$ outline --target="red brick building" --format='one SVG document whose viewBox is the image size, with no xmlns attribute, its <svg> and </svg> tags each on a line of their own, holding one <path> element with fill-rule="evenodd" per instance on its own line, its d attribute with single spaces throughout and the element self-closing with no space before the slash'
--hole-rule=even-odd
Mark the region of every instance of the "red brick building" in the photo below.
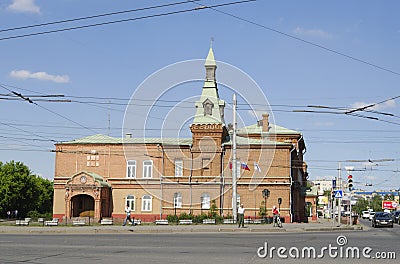
<svg viewBox="0 0 400 264">
<path fill-rule="evenodd" d="M 225 102 L 219 98 L 215 74 L 217 66 L 211 48 L 205 62 L 206 76 L 200 98 L 193 109 L 195 115 L 190 126 L 192 138 L 182 139 L 166 138 L 133 138 L 129 135 L 124 138 L 116 138 L 103 135 L 96 135 L 56 144 L 56 153 L 54 185 L 54 217 L 67 220 L 91 212 L 95 220 L 111 217 L 118 220 L 124 218 L 124 208 L 127 203 L 131 206 L 135 218 L 148 221 L 164 218 L 168 215 L 185 213 L 196 214 L 207 213 L 214 202 L 219 213 L 224 216 L 232 215 L 232 172 L 230 167 L 232 151 L 232 139 L 224 119 Z M 283 201 L 280 205 L 281 213 L 286 222 L 297 221 L 305 221 L 305 190 L 307 174 L 303 156 L 305 152 L 305 144 L 301 133 L 269 123 L 269 116 L 266 112 L 257 124 L 237 129 L 237 156 L 238 160 L 237 203 L 243 203 L 246 209 L 246 217 L 256 218 L 264 200 L 263 190 L 267 189 L 271 192 L 266 205 L 269 216 L 273 205 L 278 206 L 278 197 Z M 246 171 L 242 165 L 249 167 Z"/>
</svg>

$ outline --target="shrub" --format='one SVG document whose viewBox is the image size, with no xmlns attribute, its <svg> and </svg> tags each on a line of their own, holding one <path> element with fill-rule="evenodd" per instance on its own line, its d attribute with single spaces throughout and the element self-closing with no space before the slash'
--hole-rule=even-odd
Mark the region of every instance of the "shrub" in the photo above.
<svg viewBox="0 0 400 264">
<path fill-rule="evenodd" d="M 207 219 L 208 218 L 207 214 L 203 213 L 202 214 L 194 216 L 193 218 L 193 222 L 196 223 L 202 223 L 204 219 Z"/>
<path fill-rule="evenodd" d="M 178 221 L 178 216 L 174 215 L 168 215 L 167 218 L 168 222 L 173 223 L 177 223 Z"/>
</svg>

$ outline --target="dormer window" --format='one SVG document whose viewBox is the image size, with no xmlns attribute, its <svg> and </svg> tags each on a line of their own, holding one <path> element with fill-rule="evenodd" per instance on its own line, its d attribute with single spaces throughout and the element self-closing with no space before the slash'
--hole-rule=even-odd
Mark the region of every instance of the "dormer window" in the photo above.
<svg viewBox="0 0 400 264">
<path fill-rule="evenodd" d="M 204 112 L 204 116 L 210 115 L 211 117 L 212 113 L 212 110 L 214 106 L 214 104 L 208 99 L 206 99 L 203 103 Z"/>
</svg>

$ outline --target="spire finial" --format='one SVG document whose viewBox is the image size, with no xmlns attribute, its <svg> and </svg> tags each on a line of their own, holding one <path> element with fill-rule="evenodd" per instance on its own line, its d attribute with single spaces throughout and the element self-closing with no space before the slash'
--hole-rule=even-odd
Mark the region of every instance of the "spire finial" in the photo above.
<svg viewBox="0 0 400 264">
<path fill-rule="evenodd" d="M 214 37 L 211 37 L 210 42 L 210 48 L 212 48 L 213 47 Z"/>
</svg>

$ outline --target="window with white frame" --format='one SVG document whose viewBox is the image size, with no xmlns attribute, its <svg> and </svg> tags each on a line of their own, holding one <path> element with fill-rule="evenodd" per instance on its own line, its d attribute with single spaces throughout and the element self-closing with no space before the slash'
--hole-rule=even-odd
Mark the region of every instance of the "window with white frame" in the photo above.
<svg viewBox="0 0 400 264">
<path fill-rule="evenodd" d="M 127 163 L 127 178 L 136 178 L 136 160 L 128 160 Z"/>
<path fill-rule="evenodd" d="M 210 199 L 210 195 L 207 193 L 203 193 L 201 197 L 201 209 L 210 209 L 210 204 L 211 200 Z"/>
<path fill-rule="evenodd" d="M 175 162 L 175 175 L 176 177 L 180 177 L 183 176 L 183 160 L 179 159 L 176 159 Z"/>
<path fill-rule="evenodd" d="M 179 193 L 174 193 L 174 208 L 182 208 L 182 194 L 178 192 Z"/>
<path fill-rule="evenodd" d="M 152 178 L 153 161 L 151 160 L 147 160 L 143 161 L 143 178 Z"/>
<path fill-rule="evenodd" d="M 152 211 L 152 196 L 148 195 L 144 195 L 142 198 L 142 211 L 144 211 L 148 212 Z"/>
<path fill-rule="evenodd" d="M 126 198 L 126 205 L 128 205 L 131 209 L 131 211 L 135 211 L 135 196 L 133 195 L 128 195 Z"/>
<path fill-rule="evenodd" d="M 99 155 L 87 155 L 87 167 L 99 167 Z"/>
</svg>

